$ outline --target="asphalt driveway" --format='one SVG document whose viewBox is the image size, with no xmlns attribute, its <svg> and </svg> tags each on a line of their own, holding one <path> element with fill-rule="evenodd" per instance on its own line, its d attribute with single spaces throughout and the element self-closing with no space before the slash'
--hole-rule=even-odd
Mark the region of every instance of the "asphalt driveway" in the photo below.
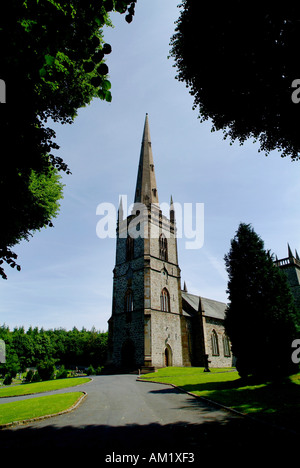
<svg viewBox="0 0 300 468">
<path fill-rule="evenodd" d="M 292 434 L 265 426 L 210 405 L 178 390 L 166 385 L 146 382 L 138 382 L 135 375 L 105 375 L 93 377 L 93 382 L 73 388 L 56 391 L 50 393 L 61 393 L 82 390 L 88 394 L 79 407 L 70 413 L 0 431 L 0 446 L 2 454 L 15 449 L 21 453 L 33 453 L 37 449 L 42 453 L 68 453 L 78 460 L 80 456 L 96 453 L 99 463 L 128 463 L 132 465 L 155 463 L 199 463 L 204 456 L 213 456 L 215 460 L 226 453 L 235 454 L 239 460 L 240 453 L 246 455 L 248 462 L 252 456 L 262 462 L 262 456 L 270 462 L 275 453 L 275 459 L 284 453 L 285 461 L 298 447 L 297 437 Z M 1 404 L 14 399 L 1 399 Z"/>
</svg>

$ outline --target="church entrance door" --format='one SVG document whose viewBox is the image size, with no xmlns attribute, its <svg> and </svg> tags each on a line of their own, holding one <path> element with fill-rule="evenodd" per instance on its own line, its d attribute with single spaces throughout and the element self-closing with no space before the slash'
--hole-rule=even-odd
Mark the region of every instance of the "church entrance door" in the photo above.
<svg viewBox="0 0 300 468">
<path fill-rule="evenodd" d="M 166 367 L 171 366 L 172 366 L 172 353 L 171 349 L 169 345 L 167 345 L 167 347 L 165 349 L 165 356 L 164 354 L 165 360 L 165 365 Z"/>
<path fill-rule="evenodd" d="M 129 339 L 128 339 L 123 343 L 122 350 L 122 367 L 124 368 L 131 369 L 135 367 L 135 349 L 133 341 Z"/>
</svg>

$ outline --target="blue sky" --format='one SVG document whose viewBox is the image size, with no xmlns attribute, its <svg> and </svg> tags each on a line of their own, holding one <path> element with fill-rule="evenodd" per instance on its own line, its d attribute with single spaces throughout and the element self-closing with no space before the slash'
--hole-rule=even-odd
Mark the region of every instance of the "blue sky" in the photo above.
<svg viewBox="0 0 300 468">
<path fill-rule="evenodd" d="M 107 330 L 107 322 L 111 313 L 112 278 L 115 256 L 115 239 L 99 239 L 96 234 L 96 226 L 100 218 L 95 214 L 99 203 L 112 203 L 117 206 L 120 194 L 127 195 L 129 203 L 133 201 L 145 114 L 148 112 L 159 198 L 161 202 L 169 202 L 171 193 L 176 203 L 204 203 L 204 246 L 199 250 L 186 250 L 185 239 L 178 239 L 178 250 L 182 279 L 186 284 L 189 292 L 213 299 L 226 301 L 227 277 L 223 259 L 240 222 L 250 223 L 265 242 L 265 246 L 281 258 L 287 256 L 287 242 L 300 253 L 300 207 L 299 203 L 300 183 L 300 163 L 281 158 L 276 151 L 266 157 L 258 151 L 258 145 L 249 140 L 242 147 L 237 143 L 230 145 L 221 132 L 211 133 L 211 122 L 201 124 L 196 110 L 192 110 L 193 100 L 184 84 L 175 79 L 176 72 L 172 60 L 167 58 L 170 48 L 169 43 L 175 27 L 174 23 L 179 15 L 178 0 L 138 0 L 134 21 L 129 26 L 122 15 L 112 15 L 114 27 L 105 31 L 105 40 L 112 45 L 113 51 L 107 58 L 112 86 L 113 103 L 94 101 L 79 112 L 73 125 L 54 125 L 60 147 L 59 154 L 70 167 L 72 175 L 64 175 L 65 188 L 59 216 L 54 221 L 55 227 L 36 232 L 29 242 L 24 241 L 15 248 L 22 271 L 7 270 L 8 280 L 0 282 L 0 324 L 5 324 L 12 328 L 16 326 L 54 328 L 80 328 Z"/>
</svg>

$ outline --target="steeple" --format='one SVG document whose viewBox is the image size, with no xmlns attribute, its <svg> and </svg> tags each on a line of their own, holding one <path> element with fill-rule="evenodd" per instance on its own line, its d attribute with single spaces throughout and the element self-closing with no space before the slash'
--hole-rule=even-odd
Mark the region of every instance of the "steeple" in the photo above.
<svg viewBox="0 0 300 468">
<path fill-rule="evenodd" d="M 123 221 L 124 212 L 123 209 L 123 204 L 122 197 L 120 197 L 120 199 L 118 211 L 118 220 L 119 222 Z"/>
<path fill-rule="evenodd" d="M 109 320 L 109 343 L 108 358 L 116 368 L 141 369 L 145 366 L 147 371 L 152 367 L 191 365 L 188 344 L 188 330 L 182 310 L 181 285 L 181 278 L 178 260 L 175 213 L 175 205 L 171 196 L 169 218 L 167 213 L 163 214 L 159 204 L 149 128 L 148 116 L 146 113 L 142 140 L 134 201 L 131 213 L 127 215 L 128 209 L 121 197 L 119 203 L 116 244 L 115 266 L 113 270 L 113 283 L 112 314 Z"/>
<path fill-rule="evenodd" d="M 139 164 L 136 187 L 134 203 L 142 203 L 147 206 L 153 203 L 158 205 L 159 202 L 155 175 L 151 142 L 149 127 L 148 114 L 146 114 L 140 157 Z"/>
<path fill-rule="evenodd" d="M 170 205 L 170 220 L 172 224 L 175 224 L 175 213 L 174 209 L 173 198 L 171 194 Z"/>
</svg>

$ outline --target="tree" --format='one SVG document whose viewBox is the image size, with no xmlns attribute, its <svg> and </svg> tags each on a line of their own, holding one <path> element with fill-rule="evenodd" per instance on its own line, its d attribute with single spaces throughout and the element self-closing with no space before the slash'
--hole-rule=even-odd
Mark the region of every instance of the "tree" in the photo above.
<svg viewBox="0 0 300 468">
<path fill-rule="evenodd" d="M 3 150 L 0 183 L 1 214 L 3 220 L 0 238 L 0 260 L 20 269 L 16 262 L 17 255 L 10 249 L 23 238 L 28 239 L 33 232 L 46 226 L 52 226 L 51 220 L 57 213 L 58 201 L 61 197 L 61 185 L 55 169 L 69 174 L 70 170 L 61 158 L 52 152 L 60 148 L 55 142 L 55 132 L 45 125 L 49 119 L 63 123 L 72 123 L 77 114 L 78 109 L 87 105 L 94 98 L 111 101 L 111 85 L 108 78 L 108 67 L 105 62 L 105 58 L 111 51 L 111 46 L 105 43 L 103 35 L 103 26 L 111 26 L 109 12 L 113 10 L 123 13 L 127 12 L 126 22 L 132 21 L 136 0 L 28 0 L 22 1 L 12 0 L 5 4 L 1 10 L 0 25 L 0 77 L 6 85 L 6 103 L 0 106 L 0 122 L 1 142 Z M 6 279 L 2 265 L 0 273 Z"/>
<path fill-rule="evenodd" d="M 4 376 L 5 375 L 9 374 L 13 379 L 19 371 L 20 372 L 21 368 L 17 353 L 12 349 L 11 350 L 9 344 L 7 347 L 7 355 L 6 362 L 0 366 L 1 368 L 1 372 Z"/>
<path fill-rule="evenodd" d="M 0 274 L 4 279 L 8 279 L 3 266 L 4 261 L 12 267 L 16 267 L 20 271 L 21 267 L 16 263 L 17 255 L 11 251 L 11 247 L 22 240 L 29 240 L 30 236 L 36 231 L 46 226 L 53 226 L 52 222 L 59 212 L 60 205 L 59 201 L 63 198 L 63 185 L 57 169 L 50 166 L 41 173 L 36 172 L 32 170 L 28 178 L 19 175 L 14 186 L 7 187 L 8 182 L 13 183 L 9 176 L 3 181 L 2 188 L 6 187 L 6 194 L 11 193 L 11 199 L 2 199 L 2 208 L 3 218 L 6 222 L 1 232 L 0 239 Z M 14 203 L 19 205 L 13 217 L 11 212 Z"/>
<path fill-rule="evenodd" d="M 241 0 L 234 0 L 230 2 L 199 2 L 191 0 L 183 0 L 181 13 L 177 23 L 175 33 L 171 39 L 171 55 L 175 60 L 175 65 L 178 71 L 177 79 L 185 83 L 194 99 L 194 109 L 199 108 L 199 116 L 202 122 L 211 118 L 213 130 L 223 130 L 224 138 L 229 137 L 231 142 L 237 140 L 241 143 L 252 137 L 260 142 L 260 150 L 267 154 L 272 150 L 278 149 L 283 157 L 288 155 L 293 160 L 299 159 L 300 145 L 299 123 L 300 117 L 299 93 L 300 77 L 299 59 L 297 60 L 300 35 L 300 5 L 296 1 L 288 0 L 283 3 L 266 2 L 252 2 L 248 4 Z"/>
<path fill-rule="evenodd" d="M 107 356 L 107 352 L 108 334 L 106 333 L 97 333 L 94 327 L 89 333 L 85 348 L 85 359 L 89 359 L 92 366 L 96 367 L 100 364 L 105 364 Z"/>
<path fill-rule="evenodd" d="M 252 375 L 267 378 L 272 378 L 289 374 L 297 370 L 291 359 L 291 344 L 297 333 L 297 326 L 300 322 L 298 313 L 285 275 L 274 263 L 272 255 L 264 249 L 264 243 L 250 225 L 241 223 L 231 243 L 230 251 L 225 257 L 226 268 L 229 276 L 228 287 L 229 303 L 225 317 L 225 328 L 232 344 L 232 351 L 237 359 L 237 368 L 241 376 Z"/>
<path fill-rule="evenodd" d="M 23 327 L 15 328 L 11 331 L 4 325 L 0 327 L 0 339 L 5 343 L 6 349 L 6 363 L 0 363 L 0 371 L 4 374 L 15 369 L 24 371 L 28 367 L 32 367 L 50 362 L 51 366 L 56 363 L 67 368 L 78 366 L 86 366 L 90 364 L 97 368 L 102 366 L 106 363 L 107 341 L 108 333 L 96 331 L 93 327 L 90 332 L 83 328 L 80 332 L 76 327 L 69 331 L 63 329 L 45 330 L 31 327 L 25 332 Z"/>
<path fill-rule="evenodd" d="M 14 351 L 17 355 L 20 363 L 20 367 L 21 371 L 25 371 L 26 367 L 30 367 L 34 362 L 35 357 L 34 356 L 34 350 L 35 348 L 34 343 L 27 334 L 26 335 L 23 327 L 13 329 L 12 338 L 12 347 Z"/>
<path fill-rule="evenodd" d="M 37 372 L 42 381 L 48 380 L 52 380 L 54 379 L 55 371 L 55 359 L 49 358 L 48 357 L 41 361 L 37 364 Z"/>
</svg>

